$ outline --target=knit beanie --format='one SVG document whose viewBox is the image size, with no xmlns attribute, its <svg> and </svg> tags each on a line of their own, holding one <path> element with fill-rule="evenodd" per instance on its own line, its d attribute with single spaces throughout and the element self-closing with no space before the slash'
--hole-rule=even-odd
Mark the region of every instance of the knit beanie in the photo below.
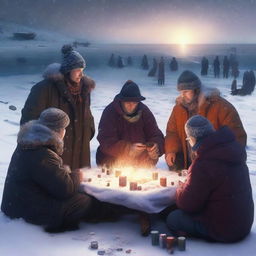
<svg viewBox="0 0 256 256">
<path fill-rule="evenodd" d="M 43 112 L 42 111 L 38 120 L 39 123 L 46 126 L 51 129 L 55 131 L 57 131 L 62 128 L 66 128 L 69 125 L 70 121 L 70 120 L 68 116 L 65 112 L 60 109 L 56 108 L 47 108 L 49 109 L 45 109 Z"/>
<path fill-rule="evenodd" d="M 177 89 L 180 90 L 189 90 L 200 89 L 201 87 L 201 82 L 198 76 L 194 73 L 188 70 L 187 70 L 183 72 L 182 73 L 179 77 L 177 83 Z"/>
<path fill-rule="evenodd" d="M 70 45 L 64 45 L 61 50 L 63 55 L 62 58 L 62 60 L 60 70 L 62 74 L 65 74 L 69 72 L 74 69 L 81 68 L 85 68 L 86 66 L 86 64 L 84 58 L 76 51 L 72 49 L 74 48 Z"/>
<path fill-rule="evenodd" d="M 207 136 L 215 131 L 214 127 L 212 125 L 209 120 L 204 117 L 200 115 L 196 115 L 194 116 L 193 116 L 186 122 L 185 127 L 185 131 L 187 135 L 187 136 L 191 136 L 197 139 L 197 140 Z"/>
<path fill-rule="evenodd" d="M 141 95 L 140 90 L 137 84 L 132 81 L 133 80 L 128 80 L 123 86 L 120 92 L 116 97 L 117 98 L 122 101 L 127 102 L 141 102 L 139 101 L 146 100 L 144 99 L 146 98 Z"/>
</svg>

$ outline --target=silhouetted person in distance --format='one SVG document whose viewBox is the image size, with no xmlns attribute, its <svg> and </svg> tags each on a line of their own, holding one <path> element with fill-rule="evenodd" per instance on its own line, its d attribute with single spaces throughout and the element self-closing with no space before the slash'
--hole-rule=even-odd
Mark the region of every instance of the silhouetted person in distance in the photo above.
<svg viewBox="0 0 256 256">
<path fill-rule="evenodd" d="M 228 78 L 229 75 L 230 63 L 227 57 L 228 56 L 225 56 L 223 62 L 223 78 Z"/>
<path fill-rule="evenodd" d="M 218 56 L 216 56 L 214 60 L 213 67 L 214 65 L 214 75 L 215 79 L 217 76 L 219 79 L 220 71 L 220 62 Z"/>
<path fill-rule="evenodd" d="M 170 66 L 171 71 L 177 71 L 178 69 L 178 63 L 175 57 L 173 57 L 171 61 Z"/>
<path fill-rule="evenodd" d="M 201 74 L 202 76 L 206 76 L 208 74 L 209 62 L 207 58 L 205 57 L 203 57 L 201 63 Z"/>
<path fill-rule="evenodd" d="M 141 65 L 143 69 L 148 70 L 149 68 L 148 59 L 146 55 L 144 55 L 142 59 L 142 61 Z"/>
<path fill-rule="evenodd" d="M 127 59 L 127 64 L 128 66 L 132 66 L 133 65 L 133 61 L 131 56 L 130 55 Z"/>
<path fill-rule="evenodd" d="M 154 77 L 156 75 L 157 67 L 157 61 L 154 57 L 153 62 L 153 66 L 150 70 L 148 74 L 149 77 Z"/>
<path fill-rule="evenodd" d="M 123 68 L 124 67 L 123 58 L 120 56 L 118 56 L 117 67 L 119 68 Z"/>
<path fill-rule="evenodd" d="M 115 67 L 115 57 L 113 53 L 112 53 L 110 58 L 108 64 L 110 67 Z"/>
<path fill-rule="evenodd" d="M 233 95 L 237 95 L 238 91 L 237 86 L 237 81 L 235 78 L 232 82 L 231 87 L 231 94 Z"/>
<path fill-rule="evenodd" d="M 165 83 L 165 69 L 164 65 L 165 67 L 164 59 L 162 56 L 159 63 L 158 76 L 158 85 L 164 85 Z"/>
<path fill-rule="evenodd" d="M 231 54 L 230 57 L 230 62 L 231 72 L 231 76 L 235 78 L 236 79 L 239 75 L 239 65 L 238 60 L 237 60 L 235 55 L 233 54 Z"/>
</svg>

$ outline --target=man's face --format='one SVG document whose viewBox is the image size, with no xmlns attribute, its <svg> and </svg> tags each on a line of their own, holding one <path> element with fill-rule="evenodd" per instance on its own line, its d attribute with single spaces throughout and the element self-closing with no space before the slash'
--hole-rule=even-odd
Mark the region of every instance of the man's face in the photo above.
<svg viewBox="0 0 256 256">
<path fill-rule="evenodd" d="M 194 90 L 182 90 L 181 89 L 180 94 L 185 103 L 189 103 L 188 104 L 192 102 L 195 96 L 195 94 Z"/>
<path fill-rule="evenodd" d="M 124 110 L 127 114 L 131 114 L 136 110 L 138 103 L 139 102 L 122 102 L 122 105 Z"/>
<path fill-rule="evenodd" d="M 71 70 L 70 74 L 70 78 L 73 82 L 78 83 L 79 83 L 81 79 L 83 76 L 83 68 L 79 68 Z"/>
</svg>

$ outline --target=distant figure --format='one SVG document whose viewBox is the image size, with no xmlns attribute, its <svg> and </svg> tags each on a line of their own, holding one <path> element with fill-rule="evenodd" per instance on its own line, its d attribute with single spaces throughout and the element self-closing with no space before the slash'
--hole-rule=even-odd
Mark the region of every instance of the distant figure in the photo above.
<svg viewBox="0 0 256 256">
<path fill-rule="evenodd" d="M 214 77 L 217 78 L 215 77 L 219 78 L 220 72 L 220 63 L 219 58 L 217 55 L 216 58 L 215 57 L 213 65 L 214 67 Z"/>
<path fill-rule="evenodd" d="M 238 61 L 234 55 L 231 55 L 230 58 L 231 76 L 234 77 L 236 79 L 239 75 L 239 65 Z"/>
<path fill-rule="evenodd" d="M 120 56 L 118 56 L 117 66 L 118 68 L 122 68 L 126 65 L 124 65 L 123 58 Z"/>
<path fill-rule="evenodd" d="M 164 85 L 165 83 L 165 66 L 164 59 L 162 56 L 161 59 L 159 63 L 158 76 L 158 85 Z"/>
<path fill-rule="evenodd" d="M 205 57 L 203 57 L 201 63 L 201 74 L 202 76 L 206 76 L 208 74 L 209 62 L 207 58 Z"/>
<path fill-rule="evenodd" d="M 156 73 L 157 69 L 157 61 L 154 57 L 153 62 L 153 66 L 150 70 L 148 74 L 149 77 L 154 77 Z"/>
<path fill-rule="evenodd" d="M 237 89 L 235 82 L 237 80 L 234 80 L 231 86 L 231 94 L 233 95 L 237 95 L 244 96 L 249 95 L 254 91 L 255 85 L 255 76 L 253 71 L 245 71 L 243 77 L 243 84 L 241 88 L 239 89 Z"/>
<path fill-rule="evenodd" d="M 131 56 L 130 55 L 127 59 L 127 64 L 128 66 L 132 66 L 133 65 L 133 61 Z"/>
<path fill-rule="evenodd" d="M 112 53 L 110 58 L 108 64 L 110 67 L 115 67 L 116 66 L 115 61 L 115 57 L 113 53 Z"/>
<path fill-rule="evenodd" d="M 228 78 L 229 75 L 230 63 L 227 57 L 228 56 L 225 56 L 223 62 L 223 78 Z"/>
<path fill-rule="evenodd" d="M 147 56 L 145 54 L 142 59 L 142 61 L 141 65 L 144 70 L 148 70 L 149 69 L 149 65 Z"/>
<path fill-rule="evenodd" d="M 237 89 L 238 91 L 237 86 L 237 81 L 235 78 L 232 82 L 231 87 L 231 94 L 233 95 L 237 95 Z"/>
<path fill-rule="evenodd" d="M 178 63 L 175 57 L 173 57 L 170 63 L 170 67 L 171 71 L 177 71 L 178 69 Z"/>
</svg>

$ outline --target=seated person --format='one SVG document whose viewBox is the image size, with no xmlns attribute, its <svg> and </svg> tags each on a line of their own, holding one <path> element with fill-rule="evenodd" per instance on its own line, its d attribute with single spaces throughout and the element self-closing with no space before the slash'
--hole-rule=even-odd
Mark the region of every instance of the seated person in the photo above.
<svg viewBox="0 0 256 256">
<path fill-rule="evenodd" d="M 94 214 L 92 209 L 100 203 L 97 200 L 85 194 L 79 194 L 78 189 L 79 185 L 83 178 L 82 172 L 78 170 L 71 172 L 69 167 L 63 165 L 61 155 L 63 151 L 63 139 L 65 135 L 65 130 L 69 123 L 69 118 L 67 114 L 61 110 L 56 108 L 48 108 L 41 113 L 39 119 L 30 121 L 21 126 L 17 140 L 18 144 L 12 156 L 7 175 L 4 188 L 1 209 L 5 214 L 11 218 L 22 218 L 26 221 L 34 224 L 44 226 L 46 231 L 55 232 L 76 229 L 80 220 Z"/>
<path fill-rule="evenodd" d="M 176 202 L 178 209 L 171 212 L 167 218 L 167 224 L 171 231 L 179 235 L 184 233 L 188 235 L 221 242 L 233 242 L 241 240 L 250 232 L 254 217 L 254 206 L 248 168 L 246 164 L 246 152 L 243 146 L 237 142 L 235 136 L 228 127 L 223 127 L 216 131 L 207 119 L 199 115 L 195 115 L 188 120 L 185 125 L 185 131 L 189 142 L 196 156 L 188 170 L 188 177 L 185 183 L 180 183 L 177 189 L 176 196 Z"/>
<path fill-rule="evenodd" d="M 149 168 L 154 167 L 157 162 L 159 157 L 163 154 L 164 142 L 164 138 L 162 133 L 158 127 L 155 119 L 148 107 L 141 102 L 146 99 L 141 94 L 138 85 L 129 79 L 122 88 L 119 94 L 115 96 L 114 101 L 107 106 L 103 112 L 99 125 L 98 135 L 97 138 L 100 144 L 97 150 L 96 161 L 98 165 L 121 166 L 133 166 Z"/>
</svg>

